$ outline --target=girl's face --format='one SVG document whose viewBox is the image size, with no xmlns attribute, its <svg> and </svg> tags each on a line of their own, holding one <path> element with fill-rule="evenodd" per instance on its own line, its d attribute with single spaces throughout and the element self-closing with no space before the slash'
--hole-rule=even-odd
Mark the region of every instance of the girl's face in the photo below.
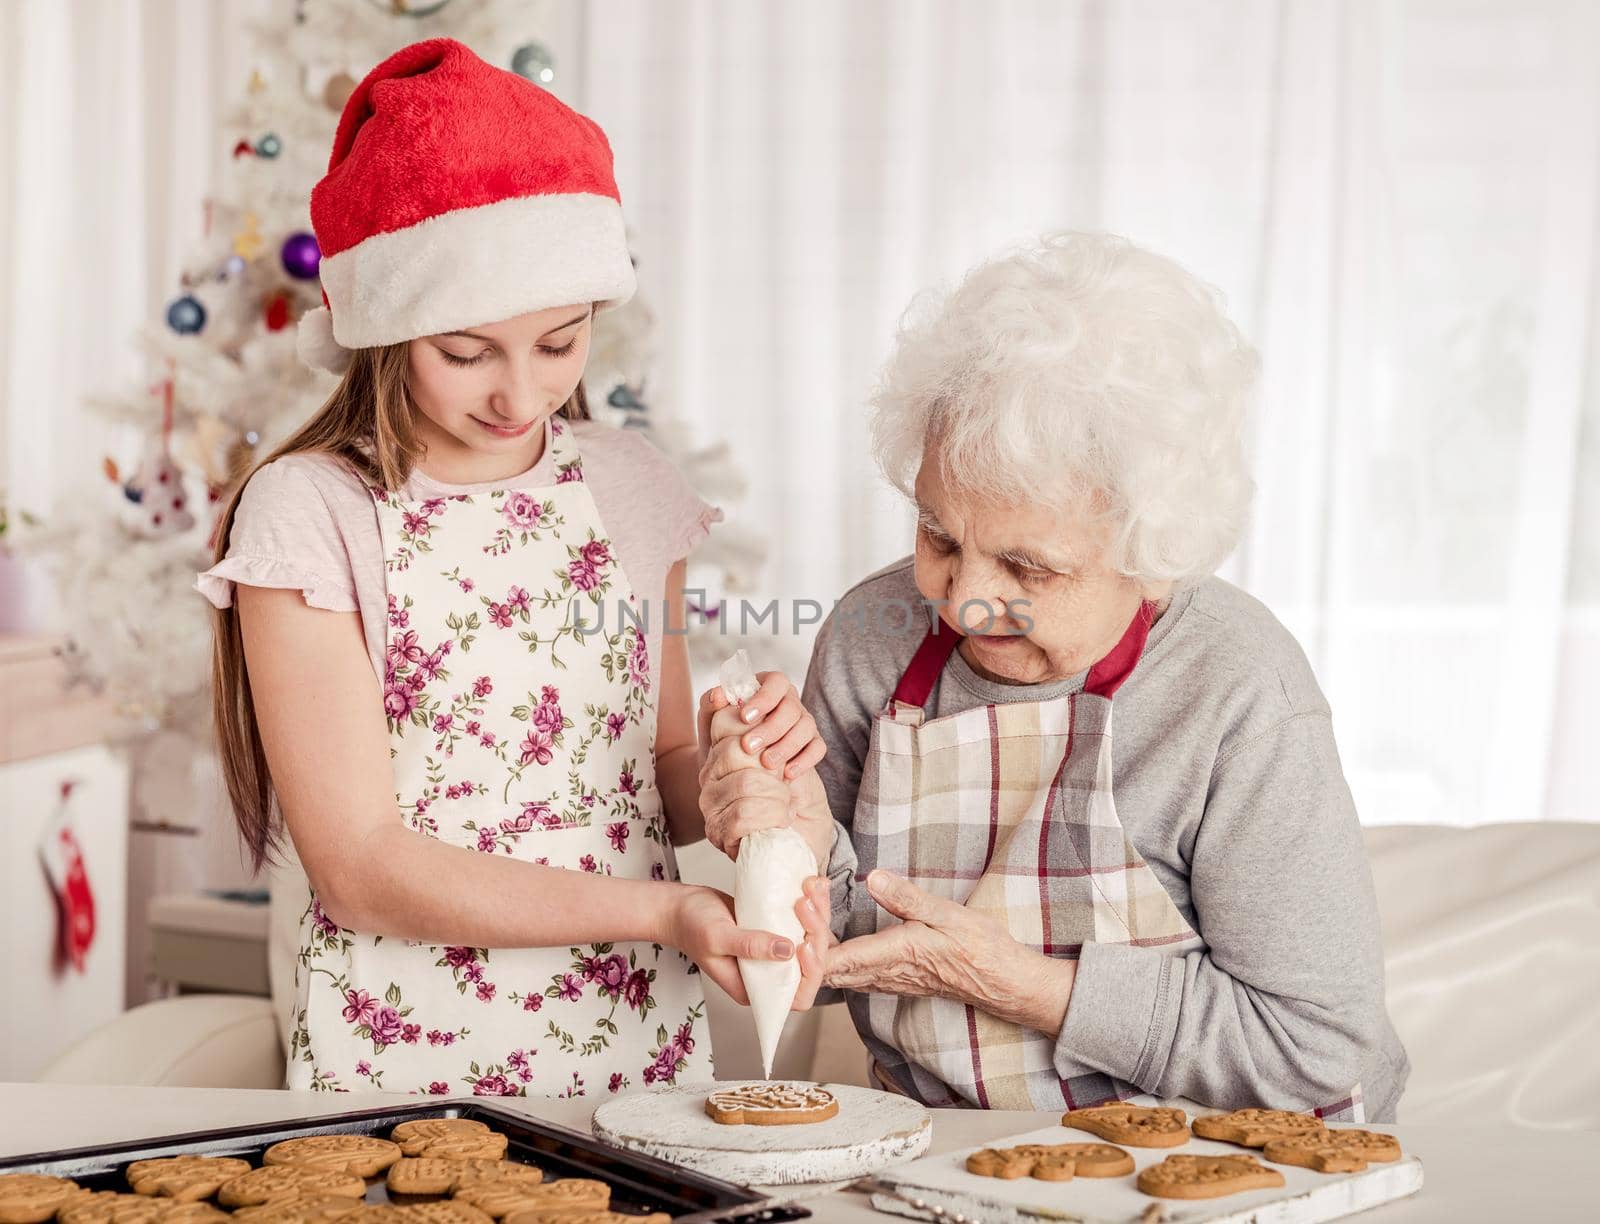
<svg viewBox="0 0 1600 1224">
<path fill-rule="evenodd" d="M 543 422 L 570 398 L 582 377 L 591 339 L 592 304 L 550 308 L 500 322 L 412 340 L 408 352 L 408 388 L 418 411 L 417 432 L 426 449 L 423 465 L 430 476 L 449 483 L 472 483 L 517 475 L 531 467 L 543 453 Z"/>
</svg>

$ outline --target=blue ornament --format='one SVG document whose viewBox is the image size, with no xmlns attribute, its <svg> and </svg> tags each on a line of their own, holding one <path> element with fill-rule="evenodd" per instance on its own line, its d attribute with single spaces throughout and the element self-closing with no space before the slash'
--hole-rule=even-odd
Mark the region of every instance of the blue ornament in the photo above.
<svg viewBox="0 0 1600 1224">
<path fill-rule="evenodd" d="M 550 51 L 540 43 L 532 42 L 517 48 L 511 62 L 511 69 L 520 76 L 541 85 L 548 85 L 555 80 L 555 61 Z"/>
<path fill-rule="evenodd" d="M 308 280 L 317 278 L 320 261 L 320 250 L 314 236 L 308 233 L 300 232 L 289 235 L 283 244 L 280 252 L 282 264 L 286 272 L 297 279 Z"/>
<path fill-rule="evenodd" d="M 166 318 L 169 327 L 178 334 L 187 335 L 198 334 L 203 328 L 206 321 L 206 312 L 199 300 L 192 295 L 186 294 L 171 302 L 167 311 Z"/>
<path fill-rule="evenodd" d="M 638 412 L 646 412 L 646 405 L 638 399 L 633 389 L 624 383 L 616 386 L 608 395 L 608 405 L 625 411 Z"/>
<path fill-rule="evenodd" d="M 246 267 L 246 261 L 238 255 L 231 255 L 225 260 L 218 278 L 221 281 L 228 281 L 242 275 Z"/>
<path fill-rule="evenodd" d="M 122 491 L 125 499 L 131 503 L 138 504 L 142 502 L 143 496 L 143 490 L 130 483 L 122 486 Z"/>
<path fill-rule="evenodd" d="M 267 133 L 256 143 L 255 150 L 258 155 L 270 159 L 275 158 L 282 152 L 282 145 L 278 136 L 273 133 Z"/>
</svg>

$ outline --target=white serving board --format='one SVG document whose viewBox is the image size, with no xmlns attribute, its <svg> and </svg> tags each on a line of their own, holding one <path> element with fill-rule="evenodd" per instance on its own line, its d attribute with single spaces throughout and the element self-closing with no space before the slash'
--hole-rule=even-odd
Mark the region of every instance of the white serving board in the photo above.
<svg viewBox="0 0 1600 1224">
<path fill-rule="evenodd" d="M 771 1186 L 852 1180 L 923 1154 L 931 1143 L 932 1125 L 928 1109 L 907 1098 L 849 1085 L 823 1084 L 840 1102 L 839 1114 L 823 1122 L 784 1126 L 724 1125 L 710 1120 L 703 1107 L 708 1093 L 736 1088 L 745 1081 L 718 1081 L 710 1084 L 680 1085 L 616 1097 L 597 1107 L 590 1126 L 600 1139 L 740 1184 Z"/>
<path fill-rule="evenodd" d="M 1077 1178 L 1065 1183 L 1049 1183 L 1028 1178 L 1009 1180 L 979 1177 L 965 1170 L 965 1160 L 977 1147 L 917 1160 L 879 1173 L 877 1183 L 895 1193 L 873 1195 L 874 1207 L 893 1214 L 932 1219 L 931 1213 L 917 1211 L 905 1198 L 942 1208 L 948 1221 L 955 1212 L 985 1224 L 1035 1224 L 1042 1220 L 1067 1220 L 1090 1224 L 1126 1224 L 1158 1218 L 1166 1224 L 1214 1224 L 1250 1221 L 1259 1224 L 1307 1224 L 1340 1218 L 1413 1193 L 1423 1184 L 1422 1162 L 1407 1155 L 1390 1164 L 1372 1164 L 1362 1173 L 1329 1174 L 1261 1161 L 1284 1175 L 1285 1185 L 1206 1200 L 1161 1199 L 1144 1194 L 1134 1185 L 1138 1171 L 1176 1152 L 1199 1155 L 1250 1154 L 1235 1145 L 1195 1138 L 1180 1147 L 1161 1149 L 1125 1147 L 1135 1160 L 1135 1172 L 1116 1178 Z M 1008 1147 L 1026 1143 L 1102 1142 L 1095 1135 L 1058 1125 L 988 1142 L 980 1147 Z M 1148 1215 L 1153 1203 L 1162 1206 L 1162 1216 Z"/>
</svg>

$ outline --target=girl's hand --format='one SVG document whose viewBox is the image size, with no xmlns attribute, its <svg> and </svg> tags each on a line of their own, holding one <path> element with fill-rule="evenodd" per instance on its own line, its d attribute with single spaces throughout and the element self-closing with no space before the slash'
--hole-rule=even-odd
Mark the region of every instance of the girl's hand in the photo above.
<svg viewBox="0 0 1600 1224">
<path fill-rule="evenodd" d="M 756 694 L 740 707 L 733 707 L 718 684 L 711 687 L 700 699 L 698 717 L 699 744 L 703 764 L 720 733 L 738 735 L 742 750 L 787 781 L 793 779 L 823 760 L 827 747 L 818 734 L 816 724 L 801 704 L 799 692 L 781 671 L 757 672 L 761 684 Z M 731 718 L 713 722 L 721 711 L 731 711 Z"/>
<path fill-rule="evenodd" d="M 664 942 L 684 952 L 710 978 L 740 1005 L 749 1005 L 735 958 L 782 961 L 792 958 L 796 951 L 789 940 L 770 932 L 741 928 L 735 923 L 732 898 L 716 889 L 684 885 L 670 912 Z"/>
</svg>

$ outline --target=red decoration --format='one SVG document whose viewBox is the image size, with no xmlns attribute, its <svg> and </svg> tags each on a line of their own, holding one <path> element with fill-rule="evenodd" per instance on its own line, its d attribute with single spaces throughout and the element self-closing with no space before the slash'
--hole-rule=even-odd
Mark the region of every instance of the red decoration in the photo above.
<svg viewBox="0 0 1600 1224">
<path fill-rule="evenodd" d="M 280 291 L 271 296 L 266 303 L 265 316 L 265 322 L 268 330 L 275 332 L 282 330 L 290 321 L 289 299 L 287 294 Z"/>
<path fill-rule="evenodd" d="M 254 156 L 255 152 L 254 148 L 250 142 L 245 140 L 241 140 L 235 144 L 233 151 L 233 157 L 236 159 L 244 155 L 249 155 Z"/>
<path fill-rule="evenodd" d="M 85 970 L 87 952 L 92 944 L 95 932 L 95 901 L 68 803 L 75 784 L 70 780 L 61 782 L 59 807 L 56 817 L 46 827 L 39 848 L 47 876 L 57 899 L 60 923 L 58 929 L 58 963 L 70 963 L 79 973 Z"/>
</svg>

